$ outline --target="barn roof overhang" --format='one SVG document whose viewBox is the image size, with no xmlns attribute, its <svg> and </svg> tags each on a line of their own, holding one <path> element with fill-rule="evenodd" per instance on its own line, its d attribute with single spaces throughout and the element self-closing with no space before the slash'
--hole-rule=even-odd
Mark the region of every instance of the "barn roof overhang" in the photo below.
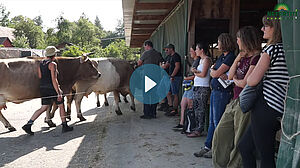
<svg viewBox="0 0 300 168">
<path fill-rule="evenodd" d="M 124 21 L 125 35 L 126 45 L 134 48 L 142 46 L 144 41 L 150 38 L 152 34 L 158 27 L 166 17 L 170 14 L 172 10 L 176 7 L 180 0 L 122 0 L 123 10 L 123 17 Z"/>
</svg>

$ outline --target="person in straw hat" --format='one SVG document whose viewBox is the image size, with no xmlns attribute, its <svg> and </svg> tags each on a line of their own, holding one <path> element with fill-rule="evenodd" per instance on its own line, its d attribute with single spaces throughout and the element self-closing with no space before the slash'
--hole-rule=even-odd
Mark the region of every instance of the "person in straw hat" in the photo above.
<svg viewBox="0 0 300 168">
<path fill-rule="evenodd" d="M 40 79 L 40 90 L 41 100 L 42 106 L 36 111 L 35 112 L 30 119 L 27 124 L 25 124 L 22 128 L 26 133 L 30 135 L 34 135 L 34 132 L 31 131 L 31 127 L 36 119 L 44 112 L 48 109 L 49 106 L 53 104 L 54 101 L 58 106 L 59 106 L 61 119 L 62 121 L 62 132 L 66 132 L 74 130 L 73 129 L 73 127 L 69 127 L 67 124 L 65 116 L 64 99 L 62 95 L 63 93 L 61 89 L 60 88 L 57 77 L 57 65 L 54 61 L 58 51 L 54 46 L 49 46 L 45 49 L 45 53 L 46 59 L 42 60 L 39 67 L 38 68 L 38 76 Z"/>
</svg>

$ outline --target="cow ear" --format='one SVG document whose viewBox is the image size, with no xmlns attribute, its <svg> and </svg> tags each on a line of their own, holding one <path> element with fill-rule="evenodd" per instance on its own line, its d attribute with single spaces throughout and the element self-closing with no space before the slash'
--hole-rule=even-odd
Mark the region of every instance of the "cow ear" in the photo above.
<svg viewBox="0 0 300 168">
<path fill-rule="evenodd" d="M 87 61 L 88 59 L 88 57 L 86 56 L 81 56 L 80 59 L 80 63 L 83 63 Z"/>
</svg>

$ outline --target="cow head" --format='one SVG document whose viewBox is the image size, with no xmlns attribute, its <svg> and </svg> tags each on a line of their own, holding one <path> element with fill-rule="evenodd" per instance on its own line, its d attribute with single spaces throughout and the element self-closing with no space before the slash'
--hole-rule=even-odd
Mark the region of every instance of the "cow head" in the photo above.
<svg viewBox="0 0 300 168">
<path fill-rule="evenodd" d="M 91 77 L 95 79 L 98 79 L 101 75 L 101 74 L 97 69 L 97 68 L 87 56 L 81 56 L 80 59 L 80 65 L 78 70 L 79 76 L 80 74 L 81 79 L 90 79 Z"/>
</svg>

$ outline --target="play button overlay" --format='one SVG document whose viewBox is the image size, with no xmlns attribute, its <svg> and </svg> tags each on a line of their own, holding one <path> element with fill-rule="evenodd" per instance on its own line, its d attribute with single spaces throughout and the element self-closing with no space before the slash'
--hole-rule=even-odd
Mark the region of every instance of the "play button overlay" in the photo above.
<svg viewBox="0 0 300 168">
<path fill-rule="evenodd" d="M 145 76 L 145 91 L 146 93 L 151 89 L 157 85 L 156 83 L 147 76 Z"/>
<path fill-rule="evenodd" d="M 134 97 L 139 101 L 145 104 L 153 104 L 158 103 L 165 98 L 170 88 L 170 79 L 168 75 L 165 70 L 158 66 L 154 64 L 146 64 L 136 69 L 131 76 L 130 81 L 130 90 Z"/>
</svg>

